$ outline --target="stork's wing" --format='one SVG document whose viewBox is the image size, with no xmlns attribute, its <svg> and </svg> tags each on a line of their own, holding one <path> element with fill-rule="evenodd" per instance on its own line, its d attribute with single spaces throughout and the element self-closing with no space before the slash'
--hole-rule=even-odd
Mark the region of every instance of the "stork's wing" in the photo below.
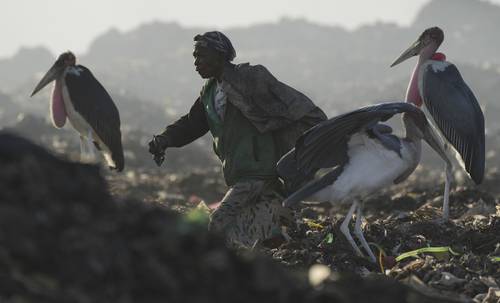
<svg viewBox="0 0 500 303">
<path fill-rule="evenodd" d="M 122 170 L 124 166 L 124 158 L 121 137 L 119 112 L 113 101 L 105 89 L 85 66 L 77 65 L 78 73 L 68 72 L 65 78 L 66 84 L 75 109 L 89 124 L 102 141 L 111 152 L 111 157 L 118 171 Z"/>
<path fill-rule="evenodd" d="M 424 67 L 421 85 L 421 95 L 429 112 L 432 116 L 434 121 L 447 140 L 453 145 L 460 155 L 463 161 L 465 168 L 477 185 L 481 183 L 484 175 L 485 159 L 485 134 L 484 117 L 481 109 L 474 95 L 461 76 L 458 70 L 454 65 L 447 62 L 434 62 Z"/>
<path fill-rule="evenodd" d="M 295 153 L 297 169 L 307 175 L 315 173 L 318 169 L 333 167 L 344 164 L 347 160 L 347 152 L 349 139 L 355 133 L 369 129 L 381 121 L 386 121 L 396 114 L 406 112 L 424 115 L 418 108 L 409 103 L 398 103 L 385 103 L 364 107 L 342 115 L 332 118 L 317 125 L 305 132 L 297 141 L 295 147 Z"/>
</svg>

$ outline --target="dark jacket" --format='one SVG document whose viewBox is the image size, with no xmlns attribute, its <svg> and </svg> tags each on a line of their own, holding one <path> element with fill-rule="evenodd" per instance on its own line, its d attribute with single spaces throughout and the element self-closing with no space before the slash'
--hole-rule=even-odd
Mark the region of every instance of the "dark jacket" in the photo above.
<svg viewBox="0 0 500 303">
<path fill-rule="evenodd" d="M 305 95 L 278 80 L 264 67 L 260 65 L 252 66 L 248 64 L 229 65 L 225 68 L 222 78 L 224 84 L 223 88 L 227 98 L 226 115 L 229 107 L 237 119 L 247 119 L 246 123 L 251 127 L 245 126 L 247 136 L 254 136 L 259 133 L 264 136 L 272 136 L 274 153 L 272 167 L 267 164 L 262 169 L 267 177 L 269 169 L 275 172 L 274 164 L 285 153 L 293 147 L 297 138 L 306 130 L 321 121 L 326 120 L 326 115 Z M 183 146 L 202 136 L 210 130 L 216 139 L 216 131 L 213 123 L 209 123 L 209 114 L 202 101 L 207 90 L 203 89 L 199 97 L 191 108 L 189 113 L 167 127 L 164 133 L 170 146 L 177 147 Z M 232 164 L 232 168 L 224 170 L 226 181 L 229 185 L 242 179 L 241 172 L 247 169 L 239 170 L 238 165 L 248 166 L 248 162 L 234 161 L 234 157 L 242 157 L 233 154 L 234 150 L 228 154 L 222 154 L 215 149 L 224 166 L 229 160 Z M 232 119 L 224 119 L 224 128 L 244 127 L 241 125 L 235 125 L 238 120 Z M 239 172 L 237 176 L 233 175 L 227 176 L 228 172 Z M 249 177 L 255 174 L 255 170 L 251 170 Z M 230 139 L 226 139 L 230 142 L 237 142 Z M 265 148 L 252 146 L 251 148 Z M 226 147 L 226 151 L 233 150 Z"/>
<path fill-rule="evenodd" d="M 214 93 L 216 85 L 215 80 L 209 80 L 205 86 L 201 95 L 201 100 L 204 106 L 210 131 L 213 137 L 213 147 L 222 164 L 223 173 L 227 185 L 231 186 L 238 182 L 254 180 L 276 180 L 276 164 L 279 158 L 273 134 L 271 131 L 261 133 L 231 102 L 227 102 L 222 120 L 217 113 L 214 106 Z"/>
</svg>

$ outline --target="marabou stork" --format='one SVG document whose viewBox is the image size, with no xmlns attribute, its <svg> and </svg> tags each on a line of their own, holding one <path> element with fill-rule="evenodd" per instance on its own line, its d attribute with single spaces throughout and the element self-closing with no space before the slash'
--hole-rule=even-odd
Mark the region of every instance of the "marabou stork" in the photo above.
<svg viewBox="0 0 500 303">
<path fill-rule="evenodd" d="M 405 100 L 420 107 L 424 103 L 435 124 L 447 141 L 453 146 L 461 157 L 457 157 L 458 161 L 465 169 L 476 184 L 480 184 L 483 180 L 485 165 L 485 130 L 483 113 L 473 93 L 464 81 L 455 65 L 447 62 L 444 54 L 436 52 L 444 39 L 444 32 L 436 26 L 425 30 L 416 41 L 393 62 L 391 67 L 400 63 L 413 56 L 419 56 L 408 86 Z M 445 149 L 448 150 L 448 144 L 445 144 Z"/>
<path fill-rule="evenodd" d="M 313 176 L 321 169 L 331 169 L 321 177 L 316 177 L 285 199 L 283 205 L 289 207 L 308 198 L 314 201 L 328 201 L 332 203 L 353 202 L 341 226 L 341 231 L 346 237 L 358 255 L 362 256 L 362 253 L 349 232 L 348 225 L 356 211 L 355 234 L 374 263 L 376 259 L 364 237 L 361 228 L 363 199 L 375 192 L 390 185 L 404 181 L 414 170 L 420 162 L 422 138 L 446 161 L 447 166 L 451 168 L 451 164 L 447 157 L 425 115 L 419 108 L 409 103 L 401 102 L 399 103 L 385 103 L 369 106 L 332 118 L 317 125 L 305 132 L 297 141 L 294 149 L 282 157 L 277 166 L 278 173 L 285 181 L 298 175 Z M 407 136 L 401 138 L 393 135 L 391 127 L 379 123 L 401 113 Z M 448 197 L 449 186 L 445 186 L 445 201 Z M 451 169 L 447 173 L 451 176 Z"/>
<path fill-rule="evenodd" d="M 82 158 L 94 157 L 94 150 L 92 144 L 103 153 L 104 157 L 110 168 L 120 171 L 124 169 L 124 158 L 121 137 L 119 112 L 113 101 L 105 89 L 85 66 L 75 65 L 76 57 L 69 51 L 61 54 L 53 65 L 37 85 L 31 95 L 35 94 L 49 83 L 55 80 L 55 84 L 52 92 L 51 103 L 51 114 L 53 123 L 56 128 L 62 128 L 65 124 L 67 118 L 80 135 Z"/>
</svg>

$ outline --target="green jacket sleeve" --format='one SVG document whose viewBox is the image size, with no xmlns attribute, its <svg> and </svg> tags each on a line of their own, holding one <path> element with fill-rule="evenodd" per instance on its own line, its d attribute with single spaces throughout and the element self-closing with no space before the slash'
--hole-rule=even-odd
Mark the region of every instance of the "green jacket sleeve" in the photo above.
<svg viewBox="0 0 500 303">
<path fill-rule="evenodd" d="M 167 140 L 169 147 L 181 147 L 190 143 L 204 135 L 208 132 L 209 128 L 203 105 L 199 97 L 190 109 L 189 113 L 183 116 L 175 122 L 167 126 L 165 130 L 162 134 Z"/>
</svg>

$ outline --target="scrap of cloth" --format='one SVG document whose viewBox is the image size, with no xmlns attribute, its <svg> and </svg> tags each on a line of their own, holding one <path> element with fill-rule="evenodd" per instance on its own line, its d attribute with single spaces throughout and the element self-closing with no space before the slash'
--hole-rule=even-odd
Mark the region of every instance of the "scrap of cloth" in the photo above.
<svg viewBox="0 0 500 303">
<path fill-rule="evenodd" d="M 214 107 L 217 113 L 222 122 L 224 119 L 224 115 L 226 104 L 227 97 L 222 87 L 222 83 L 217 81 L 216 86 L 214 93 Z"/>
<path fill-rule="evenodd" d="M 201 35 L 199 34 L 194 37 L 194 41 L 196 41 L 196 45 L 204 47 L 211 48 L 223 54 L 226 60 L 230 62 L 236 57 L 236 53 L 234 49 L 230 40 L 222 33 L 218 31 L 210 31 L 212 32 L 207 32 Z"/>
<path fill-rule="evenodd" d="M 237 65 L 230 64 L 225 67 L 222 76 L 222 84 L 228 102 L 232 103 L 261 133 L 272 131 L 275 135 L 276 144 L 280 150 L 278 154 L 282 155 L 290 150 L 294 146 L 297 139 L 303 132 L 320 122 L 326 120 L 326 114 L 302 93 L 278 80 L 262 65 L 252 65 L 245 63 Z"/>
</svg>

